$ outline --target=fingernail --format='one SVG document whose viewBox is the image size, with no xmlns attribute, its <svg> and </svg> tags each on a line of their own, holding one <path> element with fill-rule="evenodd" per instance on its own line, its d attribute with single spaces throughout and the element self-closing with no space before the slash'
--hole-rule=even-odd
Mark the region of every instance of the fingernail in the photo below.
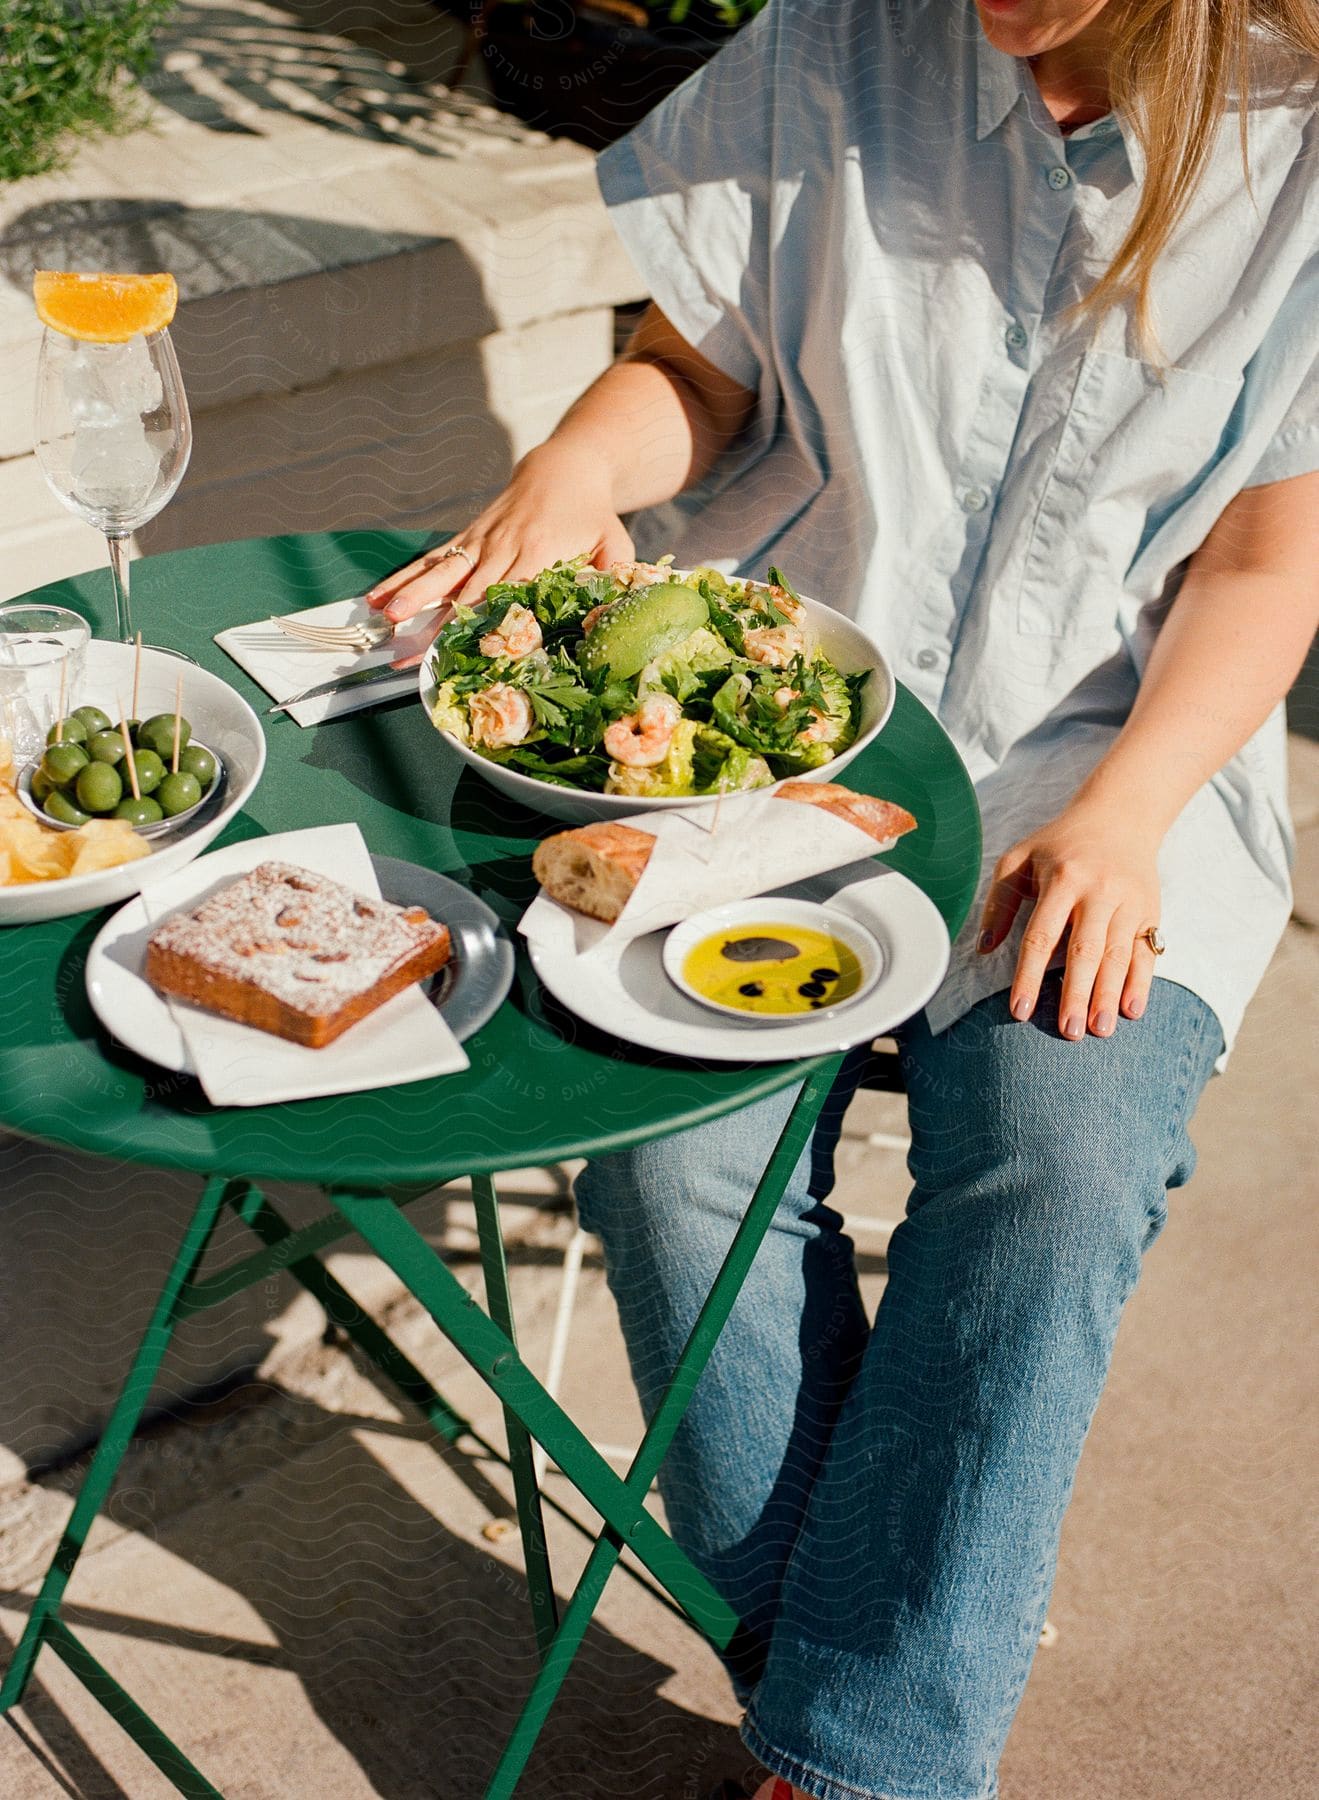
<svg viewBox="0 0 1319 1800">
<path fill-rule="evenodd" d="M 1137 998 L 1130 1002 L 1127 1008 L 1128 1016 L 1134 1019 L 1140 1018 L 1145 1010 L 1145 1000 Z"/>
<path fill-rule="evenodd" d="M 1012 1000 L 1010 1009 L 1013 1017 L 1018 1020 L 1023 1021 L 1029 1017 L 1031 1009 L 1030 1003 L 1026 997 L 1020 996 Z"/>
<path fill-rule="evenodd" d="M 1068 1015 L 1062 1021 L 1060 1028 L 1063 1036 L 1072 1041 L 1080 1038 L 1084 1029 L 1084 1021 L 1074 1015 Z"/>
<path fill-rule="evenodd" d="M 986 929 L 980 935 L 978 942 L 978 948 L 979 952 L 983 953 L 987 951 L 992 947 L 994 940 L 994 934 L 992 930 Z"/>
<path fill-rule="evenodd" d="M 1097 1035 L 1106 1036 L 1113 1032 L 1115 1025 L 1114 1015 L 1109 1011 L 1105 1010 L 1097 1014 L 1094 1024 L 1094 1029 Z"/>
</svg>

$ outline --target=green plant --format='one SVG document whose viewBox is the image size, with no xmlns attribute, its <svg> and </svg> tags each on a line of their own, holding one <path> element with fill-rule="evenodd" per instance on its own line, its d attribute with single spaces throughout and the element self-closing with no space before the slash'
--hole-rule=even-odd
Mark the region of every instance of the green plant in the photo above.
<svg viewBox="0 0 1319 1800">
<path fill-rule="evenodd" d="M 761 11 L 768 0 L 710 0 L 707 10 L 717 23 L 731 32 Z M 646 0 L 648 11 L 664 13 L 672 24 L 679 24 L 687 18 L 692 9 L 692 0 Z"/>
<path fill-rule="evenodd" d="M 696 25 L 714 25 L 731 32 L 754 17 L 767 4 L 767 0 L 593 0 L 596 10 L 620 17 L 638 25 L 644 24 L 648 18 L 676 26 L 686 22 Z M 538 0 L 514 0 L 518 4 L 535 6 Z M 591 10 L 592 0 L 582 0 L 585 7 Z"/>
<path fill-rule="evenodd" d="M 153 34 L 171 8 L 174 0 L 0 0 L 0 180 L 13 180 L 49 171 L 68 157 L 70 136 L 130 129 L 142 116 L 127 77 L 143 74 L 151 62 Z"/>
</svg>

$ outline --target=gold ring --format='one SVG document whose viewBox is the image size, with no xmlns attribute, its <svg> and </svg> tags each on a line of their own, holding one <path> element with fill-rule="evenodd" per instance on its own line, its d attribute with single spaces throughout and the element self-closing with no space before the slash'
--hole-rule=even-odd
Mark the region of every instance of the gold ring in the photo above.
<svg viewBox="0 0 1319 1800">
<path fill-rule="evenodd" d="M 1166 951 L 1166 945 L 1157 926 L 1150 926 L 1136 935 L 1136 941 L 1146 941 L 1155 956 L 1161 956 Z"/>
<path fill-rule="evenodd" d="M 462 557 L 468 565 L 470 572 L 474 572 L 477 565 L 476 560 L 466 548 L 456 543 L 451 543 L 444 548 L 436 560 L 443 560 L 452 556 Z"/>
</svg>

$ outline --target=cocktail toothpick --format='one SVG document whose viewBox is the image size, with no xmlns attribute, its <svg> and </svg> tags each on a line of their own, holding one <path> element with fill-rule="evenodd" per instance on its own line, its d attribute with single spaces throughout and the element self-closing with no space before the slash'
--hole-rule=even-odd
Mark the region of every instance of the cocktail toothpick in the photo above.
<svg viewBox="0 0 1319 1800">
<path fill-rule="evenodd" d="M 62 738 L 65 712 L 66 694 L 67 662 L 62 662 L 60 668 L 60 678 L 58 700 L 58 715 L 56 724 L 55 741 L 59 742 Z"/>
<path fill-rule="evenodd" d="M 179 673 L 176 684 L 176 703 L 174 721 L 172 759 L 171 770 L 177 775 L 179 768 L 181 720 L 182 673 Z"/>
<path fill-rule="evenodd" d="M 116 706 L 120 713 L 120 730 L 125 752 L 125 757 L 128 767 L 131 789 L 134 800 L 141 800 L 141 795 L 138 780 L 133 749 L 121 698 L 116 694 Z"/>
<path fill-rule="evenodd" d="M 135 654 L 132 693 L 132 708 L 131 717 L 136 720 L 138 716 L 142 638 L 140 629 L 135 636 Z"/>
</svg>

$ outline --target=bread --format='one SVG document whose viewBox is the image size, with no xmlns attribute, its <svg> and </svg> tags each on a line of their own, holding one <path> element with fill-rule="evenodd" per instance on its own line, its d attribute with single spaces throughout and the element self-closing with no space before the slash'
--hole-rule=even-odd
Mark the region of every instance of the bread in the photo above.
<svg viewBox="0 0 1319 1800">
<path fill-rule="evenodd" d="M 879 851 L 891 848 L 902 835 L 916 827 L 916 819 L 900 806 L 873 796 L 859 793 L 835 785 L 790 779 L 780 786 L 774 797 L 822 807 L 857 827 L 875 840 Z"/>
<path fill-rule="evenodd" d="M 148 938 L 145 971 L 149 984 L 159 992 L 311 1048 L 322 1048 L 393 996 L 442 967 L 451 955 L 450 932 L 418 907 L 404 907 L 356 893 L 326 877 L 286 864 L 269 861 L 218 890 L 193 910 L 174 913 L 159 924 Z"/>
<path fill-rule="evenodd" d="M 610 923 L 617 919 L 645 869 L 655 842 L 652 835 L 625 825 L 599 822 L 562 832 L 540 842 L 533 855 L 532 866 L 538 882 L 554 899 L 588 916 Z"/>
<path fill-rule="evenodd" d="M 626 825 L 595 823 L 556 834 L 540 842 L 533 856 L 533 870 L 540 885 L 553 899 L 579 912 L 607 923 L 617 920 L 646 868 L 655 840 L 651 834 Z M 892 847 L 899 837 L 917 826 L 911 814 L 895 804 L 831 784 L 785 781 L 773 798 L 820 806 L 853 824 L 876 841 L 876 854 Z"/>
</svg>

